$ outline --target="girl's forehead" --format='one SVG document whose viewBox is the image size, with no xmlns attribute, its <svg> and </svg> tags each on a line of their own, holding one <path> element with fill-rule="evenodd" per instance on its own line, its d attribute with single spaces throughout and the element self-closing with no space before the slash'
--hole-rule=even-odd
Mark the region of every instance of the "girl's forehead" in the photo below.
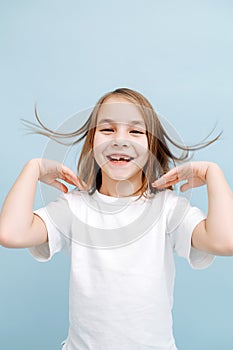
<svg viewBox="0 0 233 350">
<path fill-rule="evenodd" d="M 101 106 L 98 113 L 97 122 L 100 123 L 105 122 L 105 120 L 111 120 L 116 122 L 117 123 L 132 123 L 133 121 L 142 123 L 145 125 L 143 116 L 139 109 L 137 105 L 123 98 L 115 98 L 111 97 L 106 100 Z"/>
</svg>

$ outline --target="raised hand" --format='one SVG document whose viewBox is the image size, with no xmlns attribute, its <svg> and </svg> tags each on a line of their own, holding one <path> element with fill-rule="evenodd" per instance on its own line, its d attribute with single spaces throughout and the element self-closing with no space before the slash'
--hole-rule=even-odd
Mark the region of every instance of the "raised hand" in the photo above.
<svg viewBox="0 0 233 350">
<path fill-rule="evenodd" d="M 39 176 L 38 180 L 49 185 L 54 187 L 63 192 L 68 192 L 68 190 L 67 186 L 58 180 L 59 179 L 63 180 L 70 184 L 74 185 L 83 190 L 85 189 L 85 183 L 79 179 L 75 173 L 68 167 L 57 161 L 41 158 L 37 158 L 39 159 L 34 159 L 37 161 L 39 168 Z"/>
<path fill-rule="evenodd" d="M 27 162 L 13 185 L 6 198 L 2 207 L 0 218 L 0 244 L 7 247 L 27 247 L 44 243 L 48 240 L 47 230 L 43 221 L 38 216 L 33 213 L 33 208 L 38 180 L 56 188 L 66 193 L 68 189 L 59 179 L 85 190 L 86 184 L 82 182 L 72 170 L 61 163 L 57 161 L 39 158 L 34 158 Z"/>
<path fill-rule="evenodd" d="M 194 187 L 198 187 L 206 184 L 206 177 L 209 166 L 213 163 L 202 161 L 198 161 L 196 162 L 190 162 L 174 168 L 169 171 L 160 178 L 152 183 L 152 186 L 158 189 L 164 189 L 172 185 L 174 185 L 182 181 L 187 181 L 179 188 L 183 192 Z"/>
</svg>

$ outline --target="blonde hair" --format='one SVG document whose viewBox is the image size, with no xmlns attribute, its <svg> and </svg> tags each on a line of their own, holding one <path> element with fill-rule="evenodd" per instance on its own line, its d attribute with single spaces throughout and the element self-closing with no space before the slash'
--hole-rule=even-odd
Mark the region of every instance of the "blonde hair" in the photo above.
<svg viewBox="0 0 233 350">
<path fill-rule="evenodd" d="M 107 93 L 100 98 L 94 107 L 87 121 L 78 129 L 70 133 L 59 133 L 47 128 L 40 120 L 35 107 L 35 115 L 40 127 L 35 130 L 35 123 L 25 122 L 30 125 L 30 129 L 33 126 L 36 133 L 42 134 L 59 142 L 59 140 L 72 137 L 75 138 L 74 144 L 79 142 L 84 139 L 85 140 L 78 163 L 78 172 L 80 180 L 86 183 L 89 194 L 94 193 L 96 189 L 100 190 L 102 179 L 101 170 L 95 160 L 93 153 L 93 146 L 96 127 L 97 123 L 98 113 L 103 103 L 107 101 L 110 97 L 121 97 L 136 105 L 139 109 L 146 125 L 146 131 L 148 142 L 149 157 L 146 164 L 143 169 L 142 174 L 142 183 L 141 187 L 137 192 L 141 193 L 139 198 L 143 195 L 147 197 L 149 193 L 156 193 L 157 190 L 151 186 L 151 183 L 169 170 L 171 163 L 180 162 L 189 159 L 190 151 L 194 151 L 205 147 L 213 143 L 220 137 L 221 133 L 217 135 L 214 139 L 191 146 L 186 146 L 178 143 L 170 137 L 165 130 L 151 104 L 143 95 L 138 92 L 128 88 L 119 88 Z M 177 156 L 169 149 L 168 142 L 183 152 L 180 156 Z"/>
</svg>

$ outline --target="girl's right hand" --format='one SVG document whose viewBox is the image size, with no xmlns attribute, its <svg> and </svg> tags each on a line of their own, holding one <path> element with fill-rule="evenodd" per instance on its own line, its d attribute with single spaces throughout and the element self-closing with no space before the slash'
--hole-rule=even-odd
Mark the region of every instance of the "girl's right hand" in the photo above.
<svg viewBox="0 0 233 350">
<path fill-rule="evenodd" d="M 39 175 L 38 180 L 49 185 L 54 187 L 63 192 L 66 193 L 68 192 L 68 188 L 61 182 L 57 180 L 59 179 L 63 180 L 72 185 L 77 186 L 80 190 L 85 190 L 85 183 L 81 182 L 80 180 L 74 172 L 68 167 L 57 161 L 41 158 L 36 158 L 38 159 L 33 159 L 37 162 L 39 169 Z"/>
</svg>

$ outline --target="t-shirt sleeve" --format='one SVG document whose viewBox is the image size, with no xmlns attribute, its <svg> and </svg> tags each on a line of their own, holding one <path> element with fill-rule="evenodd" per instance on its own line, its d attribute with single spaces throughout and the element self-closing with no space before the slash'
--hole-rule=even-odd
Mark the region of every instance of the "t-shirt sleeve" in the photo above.
<svg viewBox="0 0 233 350">
<path fill-rule="evenodd" d="M 29 253 L 37 260 L 43 262 L 49 261 L 53 256 L 55 254 L 63 250 L 69 255 L 70 249 L 70 241 L 71 219 L 71 212 L 69 207 L 68 196 L 67 194 L 63 194 L 55 201 L 51 202 L 46 206 L 34 211 L 34 215 L 35 214 L 42 218 L 46 226 L 48 233 L 48 242 L 42 244 L 37 246 L 29 247 Z"/>
<path fill-rule="evenodd" d="M 202 269 L 208 267 L 214 260 L 215 256 L 203 251 L 193 248 L 191 244 L 192 235 L 193 231 L 197 224 L 206 219 L 206 214 L 198 208 L 190 205 L 189 201 L 183 196 L 179 196 L 169 191 L 168 196 L 170 204 L 169 207 L 169 211 L 167 217 L 167 232 L 169 235 L 173 249 L 177 255 L 183 257 L 188 261 L 192 268 L 197 269 Z"/>
</svg>

